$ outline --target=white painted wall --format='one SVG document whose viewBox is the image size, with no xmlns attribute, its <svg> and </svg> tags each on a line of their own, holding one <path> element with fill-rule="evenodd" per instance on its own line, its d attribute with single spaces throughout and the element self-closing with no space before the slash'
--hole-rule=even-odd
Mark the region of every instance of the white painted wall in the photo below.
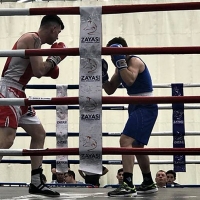
<svg viewBox="0 0 200 200">
<path fill-rule="evenodd" d="M 107 41 L 116 36 L 122 36 L 126 39 L 130 47 L 189 46 L 200 46 L 200 11 L 172 11 L 170 12 L 156 12 L 127 14 L 103 15 L 103 46 L 106 46 Z M 199 83 L 200 71 L 200 55 L 141 55 L 148 66 L 152 76 L 153 84 L 178 83 Z M 4 49 L 8 50 L 12 48 L 13 44 L 22 33 L 30 31 L 37 31 L 41 20 L 42 16 L 6 16 L 1 18 L 0 23 L 1 30 L 0 39 L 0 50 Z M 0 5 L 1 8 L 55 7 L 72 6 L 92 6 L 126 4 L 151 3 L 184 2 L 188 2 L 185 0 L 180 1 L 170 0 L 122 0 L 124 1 L 112 0 L 105 1 L 101 0 L 86 0 L 82 1 L 59 1 L 42 3 L 38 2 L 22 4 L 16 3 L 4 3 Z M 73 57 L 69 56 L 59 65 L 61 73 L 57 80 L 53 80 L 49 78 L 32 79 L 30 84 L 78 84 L 79 76 L 79 56 Z M 0 181 L 17 182 L 30 182 L 30 165 L 8 164 L 0 164 L 1 177 Z M 65 29 L 60 35 L 59 41 L 65 42 L 69 48 L 75 47 L 79 47 L 79 25 L 80 23 L 78 15 L 70 16 L 61 16 L 65 24 Z M 121 132 L 128 116 L 126 111 L 104 111 L 103 122 L 103 132 Z M 199 165 L 187 165 L 187 173 L 177 173 L 177 181 L 182 184 L 200 184 L 199 176 L 200 169 Z M 172 114 L 171 110 L 160 110 L 157 122 L 154 128 L 153 132 L 164 132 L 172 130 Z M 200 119 L 199 110 L 185 110 L 185 127 L 186 131 L 199 131 L 200 127 Z M 48 133 L 50 131 L 55 131 L 55 111 L 36 111 Z M 150 140 L 148 147 L 172 147 L 172 137 L 156 137 L 152 136 Z M 110 172 L 101 179 L 101 185 L 112 184 L 116 183 L 116 171 L 122 166 L 116 165 L 106 165 Z M 78 132 L 79 124 L 78 126 L 79 110 L 69 110 L 69 132 Z M 49 90 L 27 90 L 27 96 L 36 96 L 47 97 L 56 96 L 56 92 Z M 29 144 L 30 138 L 17 137 L 12 148 L 16 149 L 29 148 Z M 119 147 L 118 137 L 103 137 L 103 147 Z M 192 137 L 186 137 L 186 147 L 200 147 L 200 141 L 197 135 Z M 153 178 L 159 169 L 168 170 L 174 167 L 166 164 L 164 165 L 151 165 Z M 171 96 L 171 90 L 169 89 L 154 89 L 155 96 Z M 200 88 L 184 88 L 184 95 L 198 95 L 200 92 Z M 134 183 L 139 184 L 142 180 L 137 164 L 134 171 Z M 45 147 L 51 148 L 55 148 L 55 138 L 46 138 Z M 151 160 L 171 160 L 173 156 L 151 156 Z M 69 137 L 69 147 L 78 147 L 78 138 L 73 138 Z M 51 180 L 50 166 L 44 164 L 43 168 L 48 180 Z M 103 156 L 103 160 L 110 159 L 120 160 L 122 156 Z M 77 171 L 79 165 L 71 165 L 71 169 L 77 172 L 77 180 L 81 180 Z M 78 96 L 78 91 L 73 90 L 68 92 L 68 96 Z M 114 95 L 126 96 L 126 92 L 120 89 Z M 23 157 L 5 157 L 5 159 L 30 159 Z M 114 71 L 114 66 L 110 64 L 109 73 L 110 77 Z M 6 58 L 0 58 L 1 67 L 3 68 Z M 188 156 L 187 159 L 195 159 L 199 160 L 199 156 Z M 78 156 L 69 156 L 69 159 L 78 159 Z M 103 57 L 110 63 L 110 59 L 107 55 Z M 50 156 L 43 159 L 53 159 L 56 157 Z M 49 48 L 49 46 L 45 46 L 42 48 Z"/>
</svg>

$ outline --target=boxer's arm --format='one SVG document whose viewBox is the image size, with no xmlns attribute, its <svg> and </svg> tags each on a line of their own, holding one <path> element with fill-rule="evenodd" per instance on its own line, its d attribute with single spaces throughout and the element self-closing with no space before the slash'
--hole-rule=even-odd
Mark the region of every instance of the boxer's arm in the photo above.
<svg viewBox="0 0 200 200">
<path fill-rule="evenodd" d="M 119 86 L 121 82 L 120 81 L 118 73 L 118 71 L 116 68 L 115 72 L 111 78 L 110 81 L 105 81 L 107 82 L 103 83 L 103 88 L 105 92 L 109 95 L 113 94 Z"/>
<path fill-rule="evenodd" d="M 41 56 L 31 56 L 29 57 L 32 68 L 32 69 L 34 76 L 39 78 L 48 73 L 52 68 L 52 63 L 45 61 L 43 61 L 43 57 Z M 17 45 L 17 49 L 41 49 L 41 41 L 37 34 L 33 33 L 26 33 L 19 39 Z"/>
<path fill-rule="evenodd" d="M 107 64 L 106 60 L 102 59 L 102 82 L 103 84 L 107 81 L 109 80 L 108 71 L 108 62 Z"/>
<path fill-rule="evenodd" d="M 127 86 L 131 86 L 135 81 L 139 73 L 142 73 L 144 71 L 145 67 L 144 63 L 138 58 L 134 57 L 130 59 L 128 68 L 124 69 L 125 70 L 120 70 L 119 72 L 122 79 L 126 84 Z"/>
<path fill-rule="evenodd" d="M 57 79 L 59 75 L 59 67 L 58 66 L 54 66 L 51 70 L 47 72 L 48 73 L 43 76 L 47 77 L 51 77 L 53 79 Z"/>
</svg>

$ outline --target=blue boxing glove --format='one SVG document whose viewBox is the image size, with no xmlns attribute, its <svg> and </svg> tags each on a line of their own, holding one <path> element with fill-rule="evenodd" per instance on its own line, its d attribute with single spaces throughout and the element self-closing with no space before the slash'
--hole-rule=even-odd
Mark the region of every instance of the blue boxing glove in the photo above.
<svg viewBox="0 0 200 200">
<path fill-rule="evenodd" d="M 112 61 L 114 65 L 119 69 L 117 70 L 121 70 L 124 69 L 128 67 L 126 61 L 126 55 L 112 55 L 111 58 L 112 56 Z M 109 47 L 124 47 L 120 44 L 113 44 Z"/>
<path fill-rule="evenodd" d="M 108 66 L 107 62 L 103 59 L 102 60 L 102 83 L 106 83 L 104 82 L 108 81 L 109 77 L 107 72 L 108 70 Z"/>
</svg>

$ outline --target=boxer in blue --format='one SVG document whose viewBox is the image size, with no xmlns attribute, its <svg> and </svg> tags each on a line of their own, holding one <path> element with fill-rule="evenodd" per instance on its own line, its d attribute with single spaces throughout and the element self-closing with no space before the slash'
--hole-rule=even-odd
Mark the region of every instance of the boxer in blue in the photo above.
<svg viewBox="0 0 200 200">
<path fill-rule="evenodd" d="M 145 63 L 139 57 L 132 55 L 111 55 L 111 59 L 115 67 L 115 72 L 109 81 L 108 70 L 108 66 L 107 62 L 103 58 L 102 63 L 102 76 L 103 88 L 108 95 L 113 94 L 121 83 L 127 91 L 128 95 L 133 96 L 152 96 L 153 89 L 151 77 L 148 69 Z M 150 169 L 150 161 L 148 155 L 122 155 L 122 161 L 124 174 L 123 175 L 123 183 L 120 187 L 113 191 L 108 192 L 108 196 L 126 196 L 128 197 L 137 196 L 137 193 L 152 193 L 158 191 L 156 184 L 153 182 Z M 157 104 L 129 104 L 128 108 L 128 112 L 129 116 L 123 131 L 120 138 L 120 146 L 130 148 L 142 148 L 147 145 L 153 128 L 157 118 L 158 112 L 158 108 Z M 143 181 L 141 185 L 136 189 L 132 182 L 133 176 L 133 168 L 135 157 L 136 157 L 142 173 Z M 108 42 L 107 47 L 126 47 L 128 46 L 124 38 L 120 37 L 116 37 Z"/>
</svg>

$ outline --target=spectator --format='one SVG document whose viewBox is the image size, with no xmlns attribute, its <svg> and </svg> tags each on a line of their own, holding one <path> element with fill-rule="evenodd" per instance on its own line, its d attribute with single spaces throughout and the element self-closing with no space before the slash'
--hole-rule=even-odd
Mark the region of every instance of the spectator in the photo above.
<svg viewBox="0 0 200 200">
<path fill-rule="evenodd" d="M 100 187 L 100 185 L 99 180 L 101 176 L 105 175 L 108 171 L 108 170 L 107 168 L 103 166 L 102 169 L 102 173 L 101 175 L 97 174 L 89 173 L 90 172 L 85 172 L 81 170 L 79 170 L 79 174 L 85 179 L 85 183 L 87 184 L 91 184 L 96 187 Z"/>
<path fill-rule="evenodd" d="M 173 170 L 169 170 L 166 172 L 167 180 L 167 186 L 172 187 L 180 187 L 181 185 L 175 182 L 176 178 L 176 172 Z"/>
<path fill-rule="evenodd" d="M 166 172 L 163 170 L 159 170 L 156 174 L 156 176 L 155 181 L 158 188 L 166 188 L 167 179 Z"/>
<path fill-rule="evenodd" d="M 120 168 L 117 173 L 116 179 L 117 178 L 118 179 L 118 183 L 120 186 L 123 182 L 123 168 Z"/>
<path fill-rule="evenodd" d="M 70 170 L 67 170 L 69 171 L 64 174 L 65 178 L 65 183 L 70 184 L 85 184 L 83 182 L 77 181 L 76 182 L 75 175 L 74 171 Z"/>
<path fill-rule="evenodd" d="M 52 181 L 57 179 L 56 172 L 56 162 L 52 163 L 51 165 L 52 179 Z M 68 169 L 66 171 L 70 170 L 70 165 L 68 162 Z"/>
<path fill-rule="evenodd" d="M 56 184 L 59 183 L 65 183 L 64 174 L 65 173 L 56 172 L 56 179 L 51 182 L 52 183 Z"/>
</svg>

